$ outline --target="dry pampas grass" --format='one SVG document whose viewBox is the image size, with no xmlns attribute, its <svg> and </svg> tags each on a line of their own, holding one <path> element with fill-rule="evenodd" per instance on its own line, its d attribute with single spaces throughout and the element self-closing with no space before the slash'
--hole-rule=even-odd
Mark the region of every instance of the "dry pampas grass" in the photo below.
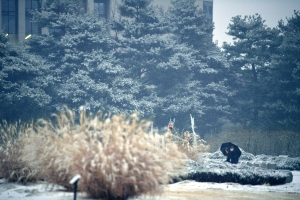
<svg viewBox="0 0 300 200">
<path fill-rule="evenodd" d="M 193 138 L 191 134 L 187 131 L 182 134 L 175 133 L 177 134 L 172 135 L 173 140 L 177 145 L 180 151 L 187 155 L 188 158 L 197 162 L 198 162 L 201 154 L 209 151 L 210 147 L 205 140 L 198 138 Z"/>
<path fill-rule="evenodd" d="M 24 149 L 24 145 L 23 140 L 26 134 L 26 132 L 32 128 L 32 124 L 21 124 L 18 122 L 13 124 L 9 124 L 4 120 L 0 126 L 0 137 L 1 141 L 0 145 L 0 177 L 4 177 L 7 181 L 12 182 L 20 182 L 22 183 L 33 182 L 40 179 L 40 175 L 38 171 L 34 168 L 29 167 L 22 159 L 22 150 Z"/>
<path fill-rule="evenodd" d="M 148 121 L 140 120 L 137 115 L 133 115 L 127 118 L 122 115 L 117 115 L 111 116 L 100 113 L 93 117 L 87 117 L 85 111 L 81 110 L 79 118 L 79 123 L 75 123 L 75 113 L 67 108 L 66 112 L 62 112 L 56 116 L 57 122 L 55 123 L 43 120 L 39 120 L 36 126 L 26 131 L 26 137 L 21 137 L 22 143 L 22 149 L 20 157 L 28 167 L 40 172 L 45 179 L 51 183 L 61 185 L 71 189 L 69 182 L 72 177 L 77 174 L 81 174 L 81 178 L 78 184 L 79 190 L 87 193 L 94 198 L 122 199 L 143 194 L 150 194 L 159 191 L 159 185 L 169 183 L 170 179 L 169 173 L 186 158 L 185 154 L 178 150 L 177 144 L 171 142 L 163 145 L 157 140 L 157 136 L 147 133 L 148 128 L 150 124 Z"/>
</svg>

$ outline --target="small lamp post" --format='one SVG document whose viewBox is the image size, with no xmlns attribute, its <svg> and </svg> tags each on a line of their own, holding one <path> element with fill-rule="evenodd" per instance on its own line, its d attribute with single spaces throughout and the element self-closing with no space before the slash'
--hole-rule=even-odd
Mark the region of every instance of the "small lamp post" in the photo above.
<svg viewBox="0 0 300 200">
<path fill-rule="evenodd" d="M 78 183 L 78 182 L 81 178 L 82 177 L 78 174 L 76 175 L 71 179 L 69 183 L 74 185 L 74 200 L 76 200 L 77 187 Z"/>
</svg>

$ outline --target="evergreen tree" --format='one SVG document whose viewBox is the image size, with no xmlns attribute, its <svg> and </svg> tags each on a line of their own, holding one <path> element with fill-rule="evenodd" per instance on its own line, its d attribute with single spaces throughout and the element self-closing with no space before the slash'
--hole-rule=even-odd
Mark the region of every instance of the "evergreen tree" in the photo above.
<svg viewBox="0 0 300 200">
<path fill-rule="evenodd" d="M 159 105 L 160 100 L 155 91 L 155 76 L 153 76 L 159 64 L 164 58 L 164 56 L 168 51 L 166 39 L 164 36 L 164 27 L 163 22 L 160 17 L 160 12 L 156 7 L 152 6 L 152 0 L 122 0 L 118 7 L 119 14 L 119 18 L 114 19 L 113 27 L 112 29 L 121 45 L 116 54 L 117 58 L 121 61 L 121 64 L 125 69 L 135 86 L 136 90 L 134 97 L 136 101 L 136 110 L 142 115 L 146 117 L 155 117 L 154 109 Z"/>
<path fill-rule="evenodd" d="M 164 63 L 165 69 L 169 78 L 167 88 L 163 83 L 159 85 L 159 94 L 165 93 L 164 109 L 165 113 L 168 113 L 181 121 L 181 127 L 189 126 L 190 114 L 195 115 L 196 123 L 200 128 L 199 131 L 203 133 L 219 127 L 230 112 L 230 108 L 228 105 L 227 96 L 233 94 L 227 89 L 226 82 L 226 73 L 229 69 L 225 59 L 220 50 L 212 41 L 212 32 L 214 27 L 212 23 L 206 19 L 205 14 L 196 4 L 196 0 L 188 1 L 172 0 L 172 6 L 168 12 L 171 36 L 174 42 L 172 55 L 168 62 Z"/>
<path fill-rule="evenodd" d="M 26 121 L 33 117 L 41 117 L 40 110 L 51 103 L 52 98 L 48 94 L 49 84 L 54 79 L 49 72 L 50 66 L 46 64 L 41 57 L 32 55 L 28 53 L 25 46 L 21 44 L 17 45 L 10 43 L 4 33 L 1 30 L 0 35 L 0 92 L 0 119 L 12 122 L 21 119 Z"/>
<path fill-rule="evenodd" d="M 170 7 L 169 12 L 170 31 L 175 35 L 179 43 L 186 44 L 191 47 L 198 50 L 198 56 L 205 56 L 207 52 L 207 48 L 213 48 L 212 38 L 212 34 L 214 27 L 213 23 L 206 19 L 205 14 L 201 8 L 196 4 L 196 0 L 185 1 L 179 0 L 172 0 L 171 3 L 172 7 Z"/>
<path fill-rule="evenodd" d="M 277 52 L 273 55 L 272 66 L 272 83 L 270 89 L 270 101 L 267 102 L 265 106 L 269 109 L 276 127 L 284 127 L 290 129 L 299 129 L 300 119 L 300 48 L 300 11 L 294 11 L 294 15 L 290 18 L 288 18 L 286 24 L 281 20 L 278 25 L 279 32 L 279 38 L 281 42 Z"/>
<path fill-rule="evenodd" d="M 123 113 L 134 112 L 136 102 L 132 94 L 136 92 L 136 87 L 134 83 L 126 77 L 126 71 L 119 63 L 114 54 L 117 48 L 117 44 L 113 38 L 109 35 L 108 26 L 105 19 L 100 17 L 97 13 L 85 13 L 83 1 L 75 0 L 53 1 L 47 0 L 43 3 L 41 12 L 36 12 L 34 16 L 35 22 L 42 27 L 46 27 L 50 30 L 48 35 L 35 36 L 31 38 L 28 43 L 31 48 L 31 52 L 41 55 L 47 59 L 49 63 L 53 63 L 55 67 L 51 68 L 56 78 L 52 88 L 51 95 L 54 99 L 53 108 L 60 108 L 64 105 L 74 108 L 78 108 L 82 106 L 93 111 L 101 110 L 116 113 Z"/>
<path fill-rule="evenodd" d="M 271 65 L 272 56 L 276 51 L 280 43 L 278 39 L 278 30 L 267 27 L 260 15 L 257 14 L 252 16 L 246 16 L 243 18 L 240 16 L 233 17 L 228 28 L 229 30 L 227 34 L 233 37 L 233 45 L 226 43 L 222 45 L 228 60 L 231 62 L 231 69 L 232 79 L 230 79 L 230 86 L 236 91 L 236 95 L 231 100 L 231 102 L 236 111 L 232 120 L 247 126 L 264 127 L 270 126 L 272 122 L 270 118 L 269 111 L 265 106 L 265 103 L 269 101 L 269 92 L 270 82 L 272 78 Z"/>
<path fill-rule="evenodd" d="M 203 87 L 199 87 L 200 81 L 195 78 L 193 69 L 202 64 L 200 58 L 204 54 L 200 51 L 213 44 L 211 43 L 212 24 L 206 22 L 204 14 L 196 9 L 194 1 L 188 13 L 182 13 L 180 7 L 172 13 L 174 16 L 162 12 L 158 9 L 152 6 L 152 1 L 148 0 L 123 0 L 119 8 L 121 18 L 115 21 L 114 29 L 123 45 L 120 51 L 118 51 L 118 58 L 122 61 L 122 65 L 128 70 L 132 78 L 142 86 L 139 93 L 136 97 L 141 102 L 145 101 L 155 106 L 147 109 L 152 109 L 155 125 L 160 127 L 165 126 L 170 118 L 177 118 L 177 127 L 183 127 L 189 124 L 189 115 L 197 113 L 198 116 L 203 114 L 203 107 L 202 102 L 199 98 L 203 93 Z M 199 50 L 201 45 L 193 46 L 194 42 L 192 37 L 195 37 L 195 32 L 206 32 L 199 35 L 198 39 L 200 45 L 203 41 L 207 41 L 207 45 Z M 182 37 L 183 33 L 179 32 L 182 17 L 188 24 L 186 28 L 185 37 Z M 178 1 L 175 6 L 182 4 L 189 5 L 189 1 Z M 210 31 L 202 30 L 205 25 L 210 28 Z M 188 31 L 191 27 L 197 30 Z M 194 18 L 189 22 L 187 18 Z M 168 18 L 174 20 L 165 20 Z"/>
<path fill-rule="evenodd" d="M 31 12 L 33 16 L 33 22 L 41 28 L 47 28 L 49 34 L 45 35 L 33 35 L 33 38 L 30 39 L 31 52 L 35 53 L 47 58 L 47 60 L 56 65 L 62 60 L 65 54 L 65 48 L 62 47 L 62 41 L 59 39 L 66 34 L 67 29 L 72 31 L 72 25 L 68 26 L 68 20 L 72 20 L 71 16 L 79 16 L 85 13 L 83 1 L 81 0 L 46 0 L 41 2 L 41 10 L 39 11 L 36 10 Z M 74 30 L 76 32 L 76 26 Z"/>
</svg>

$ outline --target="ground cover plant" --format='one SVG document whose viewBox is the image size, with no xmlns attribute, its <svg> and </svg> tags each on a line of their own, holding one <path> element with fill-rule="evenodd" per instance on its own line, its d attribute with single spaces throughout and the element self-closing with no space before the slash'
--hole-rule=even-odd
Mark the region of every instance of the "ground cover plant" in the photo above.
<svg viewBox="0 0 300 200">
<path fill-rule="evenodd" d="M 140 121 L 137 115 L 133 115 L 127 118 L 121 115 L 115 115 L 111 116 L 100 112 L 94 116 L 87 116 L 84 110 L 81 110 L 78 124 L 73 111 L 66 109 L 66 111 L 56 115 L 56 123 L 42 119 L 41 118 L 38 122 L 18 131 L 13 147 L 18 151 L 14 160 L 18 162 L 21 166 L 20 168 L 13 168 L 10 174 L 1 174 L 10 181 L 19 181 L 11 178 L 13 174 L 24 169 L 32 169 L 33 173 L 28 173 L 35 175 L 35 180 L 43 178 L 50 183 L 61 185 L 68 189 L 73 189 L 69 182 L 72 177 L 79 173 L 82 177 L 78 184 L 79 190 L 85 192 L 95 198 L 105 198 L 112 199 L 116 198 L 125 199 L 131 196 L 137 196 L 142 194 L 159 192 L 159 186 L 170 182 L 169 172 L 187 156 L 178 149 L 176 144 L 172 142 L 161 144 L 160 140 L 156 140 L 159 136 L 147 133 L 150 122 L 141 120 Z M 4 149 L 10 145 L 9 140 L 6 140 L 1 151 L 1 170 L 3 167 L 3 160 L 12 155 Z"/>
</svg>

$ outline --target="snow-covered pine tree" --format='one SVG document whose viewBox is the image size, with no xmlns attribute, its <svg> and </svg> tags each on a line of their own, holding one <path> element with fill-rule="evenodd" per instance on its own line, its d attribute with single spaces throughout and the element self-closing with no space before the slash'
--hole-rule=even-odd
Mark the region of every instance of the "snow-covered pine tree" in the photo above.
<svg viewBox="0 0 300 200">
<path fill-rule="evenodd" d="M 86 11 L 82 0 L 68 0 L 60 1 L 44 0 L 41 11 L 34 14 L 34 21 L 41 27 L 47 27 L 49 31 L 48 35 L 33 36 L 28 40 L 28 44 L 32 53 L 41 55 L 54 65 L 51 70 L 56 79 L 51 91 L 52 98 L 56 101 L 51 105 L 56 109 L 61 107 L 65 104 L 72 108 L 78 108 L 81 106 L 88 110 L 96 111 L 100 110 L 107 111 L 114 113 L 131 113 L 136 107 L 136 101 L 131 93 L 136 93 L 136 86 L 131 79 L 126 76 L 127 71 L 120 63 L 114 55 L 119 46 L 109 34 L 109 25 L 106 19 L 101 17 L 96 13 Z"/>
<path fill-rule="evenodd" d="M 170 48 L 168 60 L 167 59 L 159 64 L 161 71 L 157 72 L 157 77 L 161 78 L 157 86 L 158 96 L 164 95 L 162 108 L 163 114 L 169 117 L 176 117 L 178 126 L 184 128 L 189 128 L 189 117 L 191 113 L 198 120 L 194 122 L 200 127 L 202 133 L 218 127 L 222 124 L 220 118 L 226 118 L 230 109 L 228 105 L 227 97 L 232 94 L 227 87 L 226 82 L 226 74 L 228 70 L 228 65 L 225 58 L 218 47 L 212 41 L 213 24 L 207 20 L 203 11 L 197 6 L 196 1 L 186 1 L 174 0 L 168 12 L 168 24 L 169 35 L 172 39 L 169 44 Z"/>
<path fill-rule="evenodd" d="M 269 91 L 269 95 L 270 100 L 263 105 L 269 109 L 269 116 L 274 124 L 273 127 L 277 125 L 285 128 L 299 131 L 300 127 L 300 57 L 300 11 L 294 11 L 294 15 L 287 19 L 287 23 L 284 23 L 283 20 L 279 21 L 278 27 L 279 31 L 280 46 L 277 48 L 277 52 L 272 55 L 272 83 Z"/>
<path fill-rule="evenodd" d="M 164 27 L 164 19 L 160 16 L 162 14 L 158 8 L 152 5 L 152 0 L 122 0 L 118 8 L 119 15 L 114 20 L 113 27 L 112 29 L 121 45 L 116 54 L 117 58 L 121 61 L 121 65 L 125 68 L 127 72 L 134 84 L 136 89 L 134 95 L 136 105 L 136 109 L 142 116 L 154 118 L 155 114 L 155 108 L 160 105 L 160 97 L 157 97 L 155 90 L 155 76 L 153 76 L 159 64 L 164 58 L 168 50 L 164 35 L 165 32 Z"/>
<path fill-rule="evenodd" d="M 234 40 L 233 44 L 224 43 L 223 48 L 227 58 L 231 62 L 230 73 L 232 75 L 230 79 L 230 87 L 236 90 L 236 95 L 231 98 L 232 106 L 236 108 L 232 120 L 237 123 L 256 128 L 262 127 L 265 128 L 269 126 L 271 121 L 268 115 L 268 110 L 265 104 L 270 98 L 270 85 L 272 81 L 272 65 L 270 65 L 272 58 L 272 54 L 274 54 L 280 44 L 278 38 L 279 32 L 274 28 L 267 27 L 267 26 L 259 14 L 243 17 L 239 16 L 233 17 L 228 27 L 228 35 L 233 36 Z"/>
<path fill-rule="evenodd" d="M 20 119 L 27 121 L 34 117 L 43 117 L 41 110 L 47 110 L 46 107 L 50 104 L 52 99 L 48 92 L 50 84 L 53 80 L 53 77 L 49 71 L 50 66 L 39 56 L 29 54 L 26 48 L 23 44 L 18 44 L 16 45 L 9 42 L 5 34 L 0 30 L 0 91 L 1 89 L 0 98 L 0 120 L 6 120 L 10 122 L 16 121 Z"/>
</svg>

